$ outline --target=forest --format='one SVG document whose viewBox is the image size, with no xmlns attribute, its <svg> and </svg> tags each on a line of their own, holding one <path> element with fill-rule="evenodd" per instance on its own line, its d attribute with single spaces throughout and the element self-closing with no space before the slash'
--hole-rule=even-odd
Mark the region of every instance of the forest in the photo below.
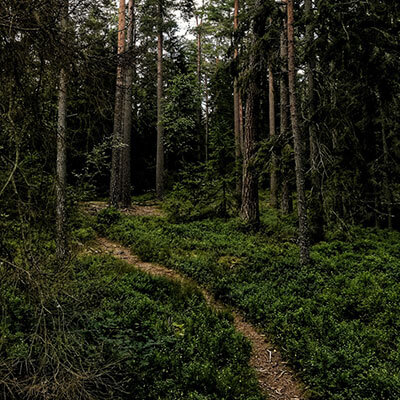
<svg viewBox="0 0 400 400">
<path fill-rule="evenodd" d="M 400 400 L 400 52 L 400 2 L 393 0 L 0 0 L 0 398 L 6 400 L 267 400 Z"/>
</svg>

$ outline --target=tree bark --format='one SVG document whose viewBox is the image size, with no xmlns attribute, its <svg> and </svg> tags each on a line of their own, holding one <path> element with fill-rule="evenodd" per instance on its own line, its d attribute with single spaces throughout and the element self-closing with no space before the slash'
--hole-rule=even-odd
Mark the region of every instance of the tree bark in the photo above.
<svg viewBox="0 0 400 400">
<path fill-rule="evenodd" d="M 120 0 L 119 7 L 118 40 L 118 51 L 117 49 L 118 58 L 115 99 L 114 122 L 112 145 L 112 160 L 110 186 L 110 205 L 116 207 L 120 206 L 122 199 L 121 170 L 121 150 L 123 126 L 122 120 L 123 112 L 124 85 L 123 62 L 122 58 L 125 48 L 125 0 Z"/>
<path fill-rule="evenodd" d="M 283 28 L 281 33 L 280 42 L 281 73 L 280 76 L 280 134 L 282 139 L 285 143 L 290 142 L 291 138 L 289 137 L 288 126 L 288 95 L 287 80 L 288 78 L 287 61 L 288 54 L 287 49 L 287 28 L 286 21 L 284 18 L 283 23 Z M 290 188 L 289 184 L 290 180 L 288 170 L 288 164 L 285 159 L 282 177 L 281 207 L 282 214 L 288 215 L 291 211 Z"/>
<path fill-rule="evenodd" d="M 256 75 L 256 65 L 255 42 L 255 38 L 253 38 L 253 44 L 250 57 L 250 64 L 249 85 L 247 93 L 246 110 L 246 118 L 244 134 L 243 169 L 242 198 L 242 202 L 240 212 L 241 219 L 251 227 L 256 228 L 259 226 L 259 209 L 258 186 L 258 174 L 256 170 L 255 161 L 257 153 L 257 125 L 258 111 L 257 107 L 258 103 L 258 89 Z M 254 26 L 254 36 L 256 30 Z"/>
<path fill-rule="evenodd" d="M 309 54 L 306 58 L 306 68 L 307 90 L 307 113 L 310 149 L 311 179 L 313 190 L 319 191 L 319 182 L 317 170 L 318 170 L 318 151 L 316 131 L 313 120 L 316 104 L 315 105 L 314 79 L 315 59 Z M 311 49 L 314 40 L 313 36 L 314 34 L 310 20 L 312 16 L 312 0 L 305 0 L 304 4 L 306 17 L 308 20 L 306 26 L 306 45 L 308 49 Z"/>
<path fill-rule="evenodd" d="M 133 69 L 134 33 L 135 25 L 134 6 L 135 8 L 134 0 L 129 0 L 127 34 L 125 67 L 125 84 L 123 112 L 123 128 L 120 171 L 121 175 L 121 202 L 123 207 L 130 207 L 131 203 L 131 142 L 132 120 L 132 93 Z"/>
<path fill-rule="evenodd" d="M 209 131 L 209 97 L 208 80 L 208 76 L 206 72 L 205 77 L 205 160 L 207 163 L 208 159 L 208 151 Z"/>
<path fill-rule="evenodd" d="M 275 138 L 276 131 L 275 118 L 275 95 L 274 80 L 272 64 L 270 61 L 269 66 L 269 129 L 269 133 L 272 140 Z M 273 145 L 271 155 L 271 161 L 270 184 L 270 204 L 272 208 L 277 208 L 278 204 L 278 191 L 277 168 L 276 155 L 275 150 Z"/>
<path fill-rule="evenodd" d="M 298 123 L 296 96 L 296 79 L 295 58 L 294 35 L 294 8 L 293 6 L 294 0 L 287 0 L 288 38 L 288 67 L 290 112 L 291 116 L 292 130 L 294 138 L 294 149 L 296 176 L 297 198 L 298 209 L 299 227 L 300 261 L 302 265 L 309 263 L 309 233 L 307 217 L 307 210 L 305 186 L 304 153 L 303 145 L 300 131 Z"/>
<path fill-rule="evenodd" d="M 243 154 L 244 150 L 244 123 L 243 106 L 242 97 L 240 92 L 240 90 L 238 94 L 239 110 L 239 125 L 240 145 L 240 149 L 242 156 Z"/>
<path fill-rule="evenodd" d="M 197 74 L 198 84 L 200 88 L 201 86 L 201 73 L 202 53 L 202 38 L 201 34 L 202 22 L 202 18 L 201 18 L 199 23 L 199 20 L 198 15 L 196 15 L 197 35 Z"/>
<path fill-rule="evenodd" d="M 56 253 L 59 260 L 61 261 L 65 260 L 67 253 L 66 224 L 66 127 L 67 99 L 67 73 L 65 68 L 61 68 L 60 72 L 59 83 L 58 106 L 57 140 L 57 150 L 56 171 L 57 175 L 56 184 L 56 229 L 57 233 L 56 248 Z M 68 0 L 65 0 L 64 7 L 61 23 L 61 29 L 65 40 L 67 28 L 68 8 Z"/>
<path fill-rule="evenodd" d="M 156 194 L 158 198 L 162 198 L 164 190 L 164 148 L 163 139 L 164 133 L 163 120 L 163 37 L 162 20 L 163 20 L 161 3 L 159 1 L 158 6 L 159 19 L 158 36 L 158 46 L 157 69 L 157 142 L 156 165 Z"/>
<path fill-rule="evenodd" d="M 392 230 L 393 224 L 393 219 L 392 194 L 390 189 L 389 180 L 389 173 L 388 175 L 389 167 L 389 152 L 385 130 L 383 126 L 382 133 L 383 157 L 384 161 L 383 174 L 383 179 L 384 197 L 386 205 L 387 219 L 388 228 Z"/>
<path fill-rule="evenodd" d="M 241 106 L 238 81 L 238 46 L 237 33 L 239 21 L 239 0 L 235 0 L 234 5 L 234 60 L 236 67 L 235 75 L 234 80 L 234 128 L 235 150 L 236 179 L 236 195 L 238 200 L 241 200 L 242 186 L 241 166 L 242 152 L 241 125 L 240 105 Z"/>
<path fill-rule="evenodd" d="M 202 97 L 201 92 L 202 94 L 202 35 L 201 28 L 202 30 L 203 17 L 201 17 L 199 22 L 199 17 L 196 13 L 195 20 L 196 18 L 197 36 L 197 76 L 199 95 Z M 203 160 L 202 159 L 202 144 L 204 140 L 202 136 L 202 99 L 201 97 L 199 103 L 197 110 L 197 116 L 198 138 L 198 152 L 197 150 L 199 161 Z M 203 3 L 203 9 L 204 7 L 204 1 Z"/>
<path fill-rule="evenodd" d="M 309 136 L 310 152 L 310 161 L 311 181 L 312 189 L 311 193 L 310 216 L 310 225 L 311 223 L 310 236 L 315 240 L 320 240 L 324 237 L 324 232 L 323 228 L 324 224 L 321 187 L 321 180 L 319 171 L 318 160 L 319 156 L 317 131 L 314 121 L 314 116 L 317 105 L 316 100 L 314 82 L 314 72 L 316 64 L 315 56 L 311 51 L 314 39 L 314 35 L 312 23 L 313 9 L 313 0 L 305 0 L 304 4 L 307 21 L 306 26 L 306 45 L 308 52 L 306 59 L 307 100 L 306 107 L 307 123 Z"/>
</svg>

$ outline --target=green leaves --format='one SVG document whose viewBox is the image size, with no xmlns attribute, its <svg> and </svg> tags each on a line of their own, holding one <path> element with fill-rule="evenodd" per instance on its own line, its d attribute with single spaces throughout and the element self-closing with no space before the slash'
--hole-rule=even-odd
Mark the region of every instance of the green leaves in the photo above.
<svg viewBox="0 0 400 400">
<path fill-rule="evenodd" d="M 165 132 L 165 151 L 173 155 L 182 161 L 193 153 L 198 146 L 199 136 L 195 128 L 199 129 L 196 122 L 197 112 L 200 106 L 200 95 L 198 85 L 193 74 L 179 74 L 171 79 L 165 92 L 166 97 L 164 105 L 163 121 Z"/>
<path fill-rule="evenodd" d="M 88 345 L 92 346 L 92 356 L 95 363 L 116 363 L 112 378 L 122 384 L 121 388 L 126 394 L 118 394 L 120 399 L 128 398 L 133 392 L 139 399 L 183 399 L 194 398 L 198 395 L 210 400 L 223 398 L 236 399 L 259 398 L 255 379 L 248 370 L 247 363 L 250 349 L 244 338 L 236 333 L 225 315 L 218 315 L 207 307 L 203 298 L 196 290 L 172 282 L 162 278 L 154 278 L 134 270 L 119 273 L 122 263 L 111 258 L 89 257 L 78 262 L 76 289 L 85 300 L 80 309 L 74 311 L 75 324 L 79 324 L 80 333 Z M 238 377 L 234 383 L 216 372 L 221 369 L 230 376 Z M 97 290 L 99 295 L 94 295 Z"/>
<path fill-rule="evenodd" d="M 400 327 L 400 233 L 386 230 L 351 228 L 346 235 L 333 233 L 327 236 L 332 240 L 314 246 L 311 254 L 312 264 L 302 267 L 298 266 L 297 246 L 289 239 L 293 236 L 295 221 L 283 220 L 271 212 L 263 211 L 261 234 L 244 233 L 237 222 L 212 219 L 171 225 L 167 220 L 130 217 L 110 228 L 108 234 L 123 241 L 148 259 L 162 262 L 168 266 L 182 271 L 211 289 L 219 297 L 243 309 L 247 316 L 259 324 L 273 336 L 309 387 L 313 399 L 357 400 L 398 399 L 400 395 L 399 341 L 398 334 Z"/>
</svg>

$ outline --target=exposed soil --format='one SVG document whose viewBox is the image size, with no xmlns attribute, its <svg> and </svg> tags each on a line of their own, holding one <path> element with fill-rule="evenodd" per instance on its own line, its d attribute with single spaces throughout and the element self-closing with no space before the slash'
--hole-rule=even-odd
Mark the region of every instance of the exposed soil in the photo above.
<svg viewBox="0 0 400 400">
<path fill-rule="evenodd" d="M 157 203 L 151 202 L 145 202 L 147 203 L 136 204 L 132 204 L 132 206 L 128 208 L 120 209 L 121 212 L 127 215 L 150 216 L 163 216 L 162 210 Z M 83 211 L 91 215 L 95 215 L 108 206 L 107 202 L 103 201 L 92 201 L 88 202 L 85 202 L 80 205 Z"/>
<path fill-rule="evenodd" d="M 267 398 L 275 400 L 301 400 L 306 399 L 305 391 L 303 386 L 283 360 L 279 351 L 272 344 L 267 341 L 266 337 L 253 326 L 245 320 L 241 314 L 236 311 L 231 311 L 234 317 L 234 325 L 236 329 L 249 339 L 252 345 L 252 352 L 250 361 L 250 365 L 255 369 L 261 390 L 265 394 Z M 127 248 L 104 238 L 98 238 L 96 245 L 92 248 L 87 249 L 88 252 L 103 253 L 109 254 L 128 263 L 145 272 L 155 276 L 162 276 L 182 283 L 198 286 L 194 281 L 182 275 L 175 271 L 158 264 L 143 262 Z M 221 310 L 227 308 L 223 304 L 215 300 L 213 296 L 206 290 L 199 288 L 203 294 L 208 304 L 215 309 Z M 145 215 L 160 215 L 154 206 L 148 206 L 149 208 L 144 210 L 132 209 L 128 214 Z M 92 201 L 90 207 L 97 207 L 98 202 L 94 206 Z M 100 207 L 104 208 L 103 203 Z"/>
</svg>

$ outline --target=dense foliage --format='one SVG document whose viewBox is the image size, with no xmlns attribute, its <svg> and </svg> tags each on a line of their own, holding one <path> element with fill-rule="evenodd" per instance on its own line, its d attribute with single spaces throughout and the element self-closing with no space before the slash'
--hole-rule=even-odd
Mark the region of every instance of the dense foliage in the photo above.
<svg viewBox="0 0 400 400">
<path fill-rule="evenodd" d="M 400 95 L 400 1 L 307 0 L 203 0 L 135 0 L 131 23 L 119 31 L 116 0 L 0 0 L 0 385 L 3 398 L 76 399 L 106 398 L 175 399 L 259 399 L 254 378 L 247 366 L 250 346 L 232 330 L 229 315 L 212 313 L 196 290 L 144 276 L 109 258 L 77 256 L 83 245 L 103 233 L 132 247 L 144 259 L 157 261 L 182 271 L 213 291 L 221 298 L 238 306 L 275 339 L 310 388 L 314 399 L 400 399 L 399 317 L 400 305 L 399 269 L 400 185 Z M 163 208 L 168 218 L 123 217 L 115 208 L 100 213 L 95 223 L 78 211 L 82 201 L 108 197 L 113 153 L 130 154 L 123 171 L 128 172 L 127 199 L 133 192 L 151 200 L 156 178 L 157 132 L 163 130 Z M 113 139 L 117 113 L 130 116 L 132 127 L 126 122 L 126 144 Z M 117 70 L 132 70 L 133 84 L 126 87 L 116 83 Z M 131 44 L 117 54 L 117 37 L 131 31 Z M 120 88 L 124 93 L 124 114 L 115 98 Z"/>
<path fill-rule="evenodd" d="M 28 290 L 20 279 L 6 278 L 9 268 L 1 266 L 0 299 L 2 307 L 0 353 L 0 385 L 2 396 L 8 399 L 43 398 L 52 399 L 111 399 L 131 399 L 133 394 L 140 399 L 247 399 L 261 400 L 253 373 L 247 365 L 251 346 L 242 336 L 234 331 L 230 314 L 213 312 L 206 304 L 202 295 L 194 289 L 159 278 L 153 278 L 109 257 L 85 256 L 74 263 L 62 280 L 50 270 L 46 271 L 53 278 L 50 286 Z M 38 287 L 42 282 L 36 279 Z"/>
<path fill-rule="evenodd" d="M 213 219 L 181 224 L 171 224 L 164 218 L 124 217 L 106 231 L 111 237 L 128 245 L 144 259 L 161 262 L 190 276 L 211 289 L 221 298 L 242 308 L 250 318 L 272 335 L 310 387 L 313 399 L 397 399 L 400 395 L 399 344 L 397 333 L 400 325 L 399 233 L 384 230 L 352 228 L 348 231 L 331 234 L 330 241 L 315 245 L 312 250 L 312 264 L 299 267 L 296 247 L 291 240 L 295 231 L 292 220 L 281 220 L 270 210 L 265 210 L 260 234 L 249 234 L 237 220 L 226 221 Z"/>
</svg>

